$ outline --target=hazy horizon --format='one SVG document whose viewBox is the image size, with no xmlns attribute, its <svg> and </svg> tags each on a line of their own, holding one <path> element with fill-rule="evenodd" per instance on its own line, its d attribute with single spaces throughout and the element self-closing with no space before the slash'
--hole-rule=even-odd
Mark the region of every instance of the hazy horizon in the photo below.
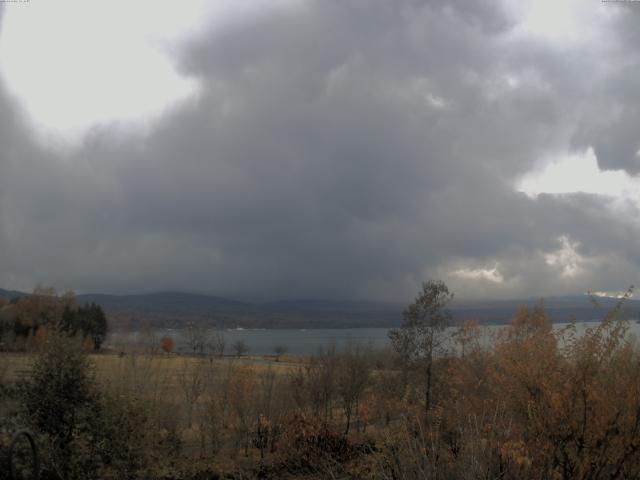
<svg viewBox="0 0 640 480">
<path fill-rule="evenodd" d="M 255 295 L 248 295 L 240 293 L 227 295 L 221 295 L 214 292 L 175 289 L 167 290 L 134 290 L 126 291 L 122 290 L 106 291 L 82 291 L 70 289 L 75 295 L 84 296 L 115 296 L 119 297 L 136 296 L 170 295 L 203 296 L 225 300 L 249 303 L 312 302 L 325 302 L 330 303 L 351 302 L 355 303 L 360 302 L 405 305 L 414 300 L 415 296 L 393 300 L 382 300 L 374 298 L 326 297 L 271 297 Z M 587 292 L 569 292 L 562 294 L 554 294 L 545 296 L 527 295 L 516 297 L 491 297 L 487 296 L 473 297 L 461 297 L 454 294 L 450 305 L 487 301 L 494 302 L 530 301 L 571 297 L 587 297 L 591 295 L 597 298 L 620 299 L 628 292 L 624 291 L 613 292 L 597 291 L 589 291 Z M 28 294 L 41 287 L 53 287 L 59 295 L 66 291 L 56 289 L 55 286 L 45 286 L 41 284 L 31 289 L 24 289 L 6 288 L 0 285 L 0 289 L 9 292 L 15 292 Z M 628 298 L 635 300 L 636 295 L 632 293 Z"/>
</svg>

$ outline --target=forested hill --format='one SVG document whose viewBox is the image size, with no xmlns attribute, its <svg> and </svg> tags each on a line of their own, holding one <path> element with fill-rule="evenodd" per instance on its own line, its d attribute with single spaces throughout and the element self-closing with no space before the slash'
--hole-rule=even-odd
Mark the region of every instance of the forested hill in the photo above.
<svg viewBox="0 0 640 480">
<path fill-rule="evenodd" d="M 95 302 L 101 305 L 116 325 L 135 327 L 142 323 L 172 327 L 179 327 L 189 322 L 201 323 L 227 328 L 269 328 L 370 327 L 391 326 L 397 324 L 401 317 L 402 305 L 391 303 L 363 301 L 335 301 L 301 300 L 255 303 L 238 301 L 213 296 L 185 293 L 164 292 L 140 295 L 79 295 L 78 300 L 84 302 Z"/>
<path fill-rule="evenodd" d="M 95 302 L 104 308 L 112 326 L 137 328 L 143 325 L 150 325 L 177 328 L 191 322 L 228 328 L 302 328 L 379 327 L 391 327 L 400 325 L 404 304 L 368 301 L 299 300 L 257 303 L 239 301 L 207 295 L 172 292 L 159 292 L 149 294 L 129 295 L 84 294 L 76 297 L 80 303 Z M 596 297 L 600 307 L 596 308 L 585 294 L 544 298 L 545 309 L 554 322 L 569 322 L 572 317 L 579 321 L 586 321 L 602 318 L 607 311 L 615 306 L 617 300 L 612 298 Z M 450 306 L 455 320 L 474 319 L 486 324 L 499 324 L 508 322 L 520 304 L 535 305 L 539 299 L 513 299 L 515 300 L 459 301 Z M 640 313 L 640 300 L 627 300 L 625 304 L 625 316 L 638 320 Z M 0 289 L 0 298 L 7 300 L 27 293 Z"/>
</svg>

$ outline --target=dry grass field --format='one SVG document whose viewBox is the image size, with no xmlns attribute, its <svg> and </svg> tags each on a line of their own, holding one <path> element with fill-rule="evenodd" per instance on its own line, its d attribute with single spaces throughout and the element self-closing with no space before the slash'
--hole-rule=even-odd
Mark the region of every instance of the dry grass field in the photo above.
<svg viewBox="0 0 640 480">
<path fill-rule="evenodd" d="M 250 458 L 242 458 L 243 446 L 249 431 L 242 427 L 244 421 L 249 426 L 261 414 L 272 416 L 276 410 L 287 408 L 282 398 L 292 375 L 305 365 L 303 360 L 290 357 L 283 358 L 251 356 L 239 357 L 211 357 L 129 351 L 125 352 L 92 354 L 89 358 L 95 383 L 99 390 L 110 397 L 138 403 L 153 426 L 149 431 L 149 444 L 166 446 L 161 449 L 171 455 L 179 451 L 182 458 L 190 458 L 194 468 L 214 451 L 228 450 L 229 454 L 217 456 L 222 468 L 235 468 L 239 462 L 251 462 Z M 6 353 L 0 353 L 0 383 L 11 384 L 27 376 L 37 353 Z M 241 425 L 231 433 L 231 424 Z"/>
<path fill-rule="evenodd" d="M 132 351 L 128 352 L 91 354 L 89 358 L 98 384 L 107 389 L 131 389 L 140 393 L 153 394 L 163 394 L 163 398 L 173 398 L 184 386 L 184 377 L 210 376 L 226 370 L 249 369 L 259 376 L 266 374 L 284 377 L 305 365 L 305 359 L 289 356 L 278 359 L 272 356 L 216 357 L 204 357 L 175 354 L 151 354 Z M 28 373 L 36 354 L 30 353 L 2 352 L 0 356 L 0 380 L 11 383 L 20 379 Z"/>
</svg>

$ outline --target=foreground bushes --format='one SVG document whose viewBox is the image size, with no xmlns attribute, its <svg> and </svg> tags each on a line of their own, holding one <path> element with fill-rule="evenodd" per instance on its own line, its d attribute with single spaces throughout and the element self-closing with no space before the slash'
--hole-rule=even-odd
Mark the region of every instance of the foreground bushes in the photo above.
<svg viewBox="0 0 640 480">
<path fill-rule="evenodd" d="M 490 351 L 476 349 L 463 358 L 443 359 L 440 364 L 447 379 L 442 383 L 438 404 L 423 423 L 425 429 L 414 435 L 406 452 L 414 452 L 398 464 L 427 466 L 427 477 L 460 478 L 596 478 L 603 479 L 640 477 L 640 459 L 637 454 L 640 442 L 640 356 L 627 335 L 628 325 L 612 316 L 578 336 L 573 325 L 555 334 L 541 307 L 531 312 L 526 309 L 519 311 L 510 327 L 501 332 Z M 398 478 L 413 478 L 404 474 Z"/>
<path fill-rule="evenodd" d="M 580 335 L 574 325 L 554 332 L 541 304 L 534 309 L 520 308 L 511 324 L 488 343 L 481 340 L 482 331 L 472 322 L 463 323 L 453 338 L 458 347 L 431 359 L 429 377 L 424 374 L 422 363 L 354 346 L 341 353 L 329 348 L 295 368 L 278 370 L 201 357 L 189 358 L 129 355 L 117 360 L 118 369 L 98 375 L 80 342 L 63 334 L 51 335 L 22 384 L 1 390 L 15 400 L 11 407 L 39 434 L 47 478 L 215 478 L 223 472 L 231 478 L 296 478 L 453 479 L 597 479 L 640 478 L 640 355 L 628 333 L 628 324 L 618 318 L 615 311 Z"/>
<path fill-rule="evenodd" d="M 80 340 L 55 331 L 46 342 L 42 351 L 37 357 L 27 378 L 19 384 L 16 392 L 22 424 L 28 426 L 37 433 L 44 466 L 44 478 L 78 479 L 95 478 L 135 478 L 144 463 L 145 419 L 142 406 L 126 399 L 116 398 L 101 390 L 95 380 L 92 366 Z"/>
</svg>

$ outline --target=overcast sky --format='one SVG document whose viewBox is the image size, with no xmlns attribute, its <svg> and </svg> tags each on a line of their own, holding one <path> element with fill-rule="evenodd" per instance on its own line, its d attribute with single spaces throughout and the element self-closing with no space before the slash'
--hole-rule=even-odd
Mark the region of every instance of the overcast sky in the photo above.
<svg viewBox="0 0 640 480">
<path fill-rule="evenodd" d="M 459 298 L 500 298 L 623 290 L 639 280 L 640 262 L 640 3 L 604 3 L 599 0 L 447 0 L 250 0 L 160 2 L 148 0 L 33 0 L 0 6 L 0 288 L 31 289 L 37 282 L 82 292 L 143 292 L 168 289 L 257 298 L 362 298 L 405 301 L 414 295 L 423 279 L 443 278 Z"/>
</svg>

